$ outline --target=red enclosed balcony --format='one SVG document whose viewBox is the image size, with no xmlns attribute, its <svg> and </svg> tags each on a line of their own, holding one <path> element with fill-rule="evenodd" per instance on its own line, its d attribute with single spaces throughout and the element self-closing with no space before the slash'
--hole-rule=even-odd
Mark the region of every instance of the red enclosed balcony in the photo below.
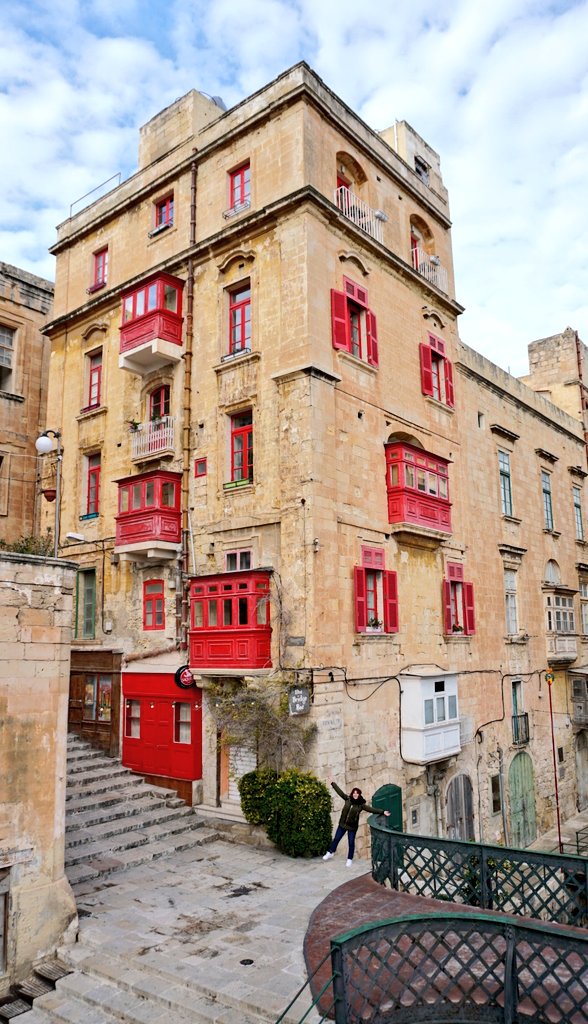
<svg viewBox="0 0 588 1024">
<path fill-rule="evenodd" d="M 119 367 L 143 375 L 167 364 L 180 361 L 182 354 L 182 281 L 168 274 L 161 273 L 145 280 L 131 290 L 124 292 L 122 298 L 122 322 L 120 328 L 120 346 Z"/>
<path fill-rule="evenodd" d="M 192 581 L 190 592 L 190 626 L 189 635 L 190 667 L 197 670 L 237 670 L 271 668 L 271 631 L 269 607 L 270 570 L 251 570 L 198 577 Z"/>
<path fill-rule="evenodd" d="M 393 524 L 404 524 L 421 529 L 447 534 L 451 533 L 451 504 L 449 500 L 448 469 L 448 460 L 431 454 L 413 445 L 401 442 L 385 444 L 386 456 L 386 474 L 389 522 Z"/>
<path fill-rule="evenodd" d="M 142 562 L 174 558 L 180 549 L 181 532 L 180 513 L 180 494 L 181 474 L 161 470 L 121 479 L 117 481 L 119 489 L 118 512 L 116 519 L 116 539 L 114 551 L 124 559 Z"/>
</svg>

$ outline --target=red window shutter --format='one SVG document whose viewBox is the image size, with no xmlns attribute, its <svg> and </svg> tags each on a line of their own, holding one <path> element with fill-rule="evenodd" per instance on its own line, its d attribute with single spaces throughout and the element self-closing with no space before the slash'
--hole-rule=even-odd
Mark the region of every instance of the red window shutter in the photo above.
<svg viewBox="0 0 588 1024">
<path fill-rule="evenodd" d="M 364 568 L 355 566 L 354 568 L 355 606 L 355 628 L 356 632 L 364 632 L 367 624 L 366 580 Z"/>
<path fill-rule="evenodd" d="M 464 602 L 464 622 L 466 634 L 475 634 L 475 628 L 474 592 L 473 584 L 469 582 L 465 582 L 463 586 Z"/>
<path fill-rule="evenodd" d="M 379 366 L 378 349 L 377 324 L 375 315 L 369 308 L 366 312 L 367 332 L 367 360 L 370 365 Z"/>
<path fill-rule="evenodd" d="M 384 618 L 384 632 L 389 633 L 398 632 L 399 626 L 397 576 L 396 572 L 390 571 L 386 571 L 382 572 L 383 590 Z"/>
<path fill-rule="evenodd" d="M 371 548 L 363 545 L 361 549 L 362 555 L 362 567 L 378 570 L 384 568 L 385 560 L 385 553 L 383 548 Z"/>
<path fill-rule="evenodd" d="M 343 277 L 343 285 L 346 296 L 358 304 L 364 307 L 367 307 L 368 301 L 368 294 L 366 289 L 358 285 L 353 281 L 347 277 Z"/>
<path fill-rule="evenodd" d="M 451 595 L 451 586 L 449 580 L 445 579 L 443 582 L 443 599 L 444 621 L 444 633 L 449 635 L 452 631 Z"/>
<path fill-rule="evenodd" d="M 420 352 L 421 374 L 421 385 L 422 393 L 426 395 L 433 396 L 432 357 L 432 351 L 429 345 L 421 343 L 419 347 Z"/>
<path fill-rule="evenodd" d="M 452 408 L 454 405 L 454 397 L 453 374 L 452 365 L 449 360 L 445 359 L 444 362 L 445 388 L 446 404 Z"/>
<path fill-rule="evenodd" d="M 462 563 L 455 563 L 447 562 L 447 572 L 449 581 L 463 582 L 464 576 L 464 571 Z"/>
<path fill-rule="evenodd" d="M 332 330 L 332 341 L 334 349 L 341 349 L 350 350 L 350 340 L 347 310 L 347 299 L 345 294 L 332 288 L 331 294 Z"/>
<path fill-rule="evenodd" d="M 445 345 L 443 341 L 439 338 L 432 334 L 429 334 L 429 346 L 443 356 L 445 355 Z"/>
</svg>

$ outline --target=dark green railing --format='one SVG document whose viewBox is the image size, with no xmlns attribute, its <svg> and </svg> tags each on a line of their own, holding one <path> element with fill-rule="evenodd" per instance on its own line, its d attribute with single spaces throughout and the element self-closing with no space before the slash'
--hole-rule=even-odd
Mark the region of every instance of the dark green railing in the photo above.
<svg viewBox="0 0 588 1024">
<path fill-rule="evenodd" d="M 499 911 L 503 913 L 584 927 L 588 927 L 588 859 L 584 857 L 546 853 L 400 833 L 387 829 L 380 817 L 370 816 L 372 869 L 372 876 L 376 882 L 389 885 L 395 890 L 434 899 Z"/>
<path fill-rule="evenodd" d="M 325 958 L 276 1023 L 334 1020 L 338 1024 L 418 1024 L 422 1022 L 476 1024 L 585 1024 L 588 1019 L 588 936 L 553 925 L 487 914 L 462 912 L 409 915 L 363 926 L 331 940 L 331 975 L 321 979 L 321 986 L 311 984 L 329 957 Z M 296 1010 L 307 986 L 316 996 L 302 1017 Z"/>
</svg>

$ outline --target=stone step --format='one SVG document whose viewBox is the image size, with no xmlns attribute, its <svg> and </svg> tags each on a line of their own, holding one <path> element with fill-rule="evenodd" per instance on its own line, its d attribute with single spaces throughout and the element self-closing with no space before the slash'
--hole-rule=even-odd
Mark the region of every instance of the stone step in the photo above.
<svg viewBox="0 0 588 1024">
<path fill-rule="evenodd" d="M 97 806 L 95 801 L 89 809 L 79 810 L 68 809 L 68 814 L 66 826 L 66 841 L 72 843 L 76 832 L 89 830 L 95 825 L 104 824 L 105 828 L 119 819 L 145 815 L 161 810 L 167 811 L 175 809 L 175 805 L 164 802 L 158 794 L 152 796 L 147 789 L 145 793 L 133 794 L 133 799 L 111 799 L 107 801 L 101 801 Z M 185 808 L 188 813 L 192 813 L 189 808 Z M 186 806 L 181 802 L 181 806 Z"/>
<path fill-rule="evenodd" d="M 160 802 L 165 802 L 169 796 L 170 790 L 164 791 L 150 787 L 143 783 L 137 786 L 133 784 L 122 788 L 108 789 L 95 793 L 90 790 L 84 794 L 76 794 L 67 802 L 66 811 L 66 828 L 70 818 L 73 822 L 78 814 L 95 809 L 112 807 L 118 803 L 139 800 L 147 796 L 152 799 L 159 798 Z"/>
<path fill-rule="evenodd" d="M 72 776 L 68 772 L 67 783 L 67 791 L 71 792 L 76 790 L 80 787 L 87 786 L 95 782 L 98 783 L 105 779 L 112 780 L 134 778 L 141 779 L 141 776 L 134 776 L 129 770 L 115 761 L 114 764 L 106 766 L 100 766 L 89 768 Z"/>
<path fill-rule="evenodd" d="M 172 855 L 176 852 L 208 844 L 218 839 L 218 833 L 203 827 L 171 837 L 167 842 L 147 842 L 138 846 L 112 853 L 107 851 L 92 858 L 81 858 L 76 864 L 66 864 L 67 877 L 74 891 L 86 883 L 97 883 L 115 872 L 147 863 L 153 860 Z"/>
<path fill-rule="evenodd" d="M 77 830 L 67 834 L 66 839 L 66 859 L 70 851 L 83 846 L 87 848 L 98 842 L 107 841 L 119 836 L 126 836 L 137 830 L 142 834 L 147 830 L 159 826 L 165 826 L 171 831 L 188 828 L 199 828 L 201 824 L 190 809 L 168 808 L 160 805 L 159 809 L 149 812 L 145 812 L 127 817 L 123 815 L 109 823 L 99 822 L 90 827 Z"/>
</svg>

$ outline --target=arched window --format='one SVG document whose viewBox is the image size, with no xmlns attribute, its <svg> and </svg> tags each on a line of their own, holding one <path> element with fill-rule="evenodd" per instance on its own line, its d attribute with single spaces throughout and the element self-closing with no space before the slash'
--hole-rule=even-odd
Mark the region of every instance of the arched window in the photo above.
<svg viewBox="0 0 588 1024">
<path fill-rule="evenodd" d="M 559 585 L 561 581 L 561 575 L 558 563 L 554 559 L 549 559 L 546 565 L 545 572 L 545 581 L 553 585 Z"/>
</svg>

